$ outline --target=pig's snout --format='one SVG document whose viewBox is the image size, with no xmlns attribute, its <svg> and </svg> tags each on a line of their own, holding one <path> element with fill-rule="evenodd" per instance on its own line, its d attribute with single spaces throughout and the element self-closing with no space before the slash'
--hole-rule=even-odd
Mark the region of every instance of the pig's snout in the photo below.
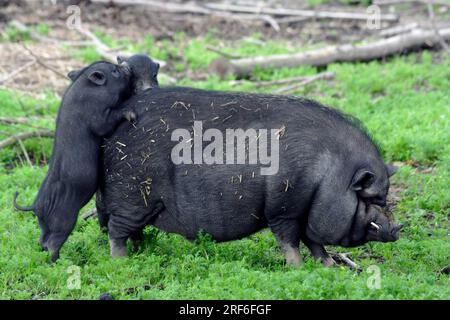
<svg viewBox="0 0 450 320">
<path fill-rule="evenodd" d="M 392 228 L 391 233 L 393 240 L 391 241 L 395 241 L 399 239 L 399 234 L 400 230 L 404 227 L 403 226 L 402 224 L 398 224 L 396 225 Z"/>
</svg>

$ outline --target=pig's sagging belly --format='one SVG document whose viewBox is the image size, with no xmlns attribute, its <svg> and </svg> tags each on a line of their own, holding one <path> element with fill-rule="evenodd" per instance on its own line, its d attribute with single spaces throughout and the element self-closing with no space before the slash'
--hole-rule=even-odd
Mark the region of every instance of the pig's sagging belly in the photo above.
<svg viewBox="0 0 450 320">
<path fill-rule="evenodd" d="M 166 232 L 179 234 L 190 240 L 195 240 L 200 232 L 204 232 L 212 236 L 215 241 L 220 242 L 235 240 L 243 238 L 259 231 L 267 226 L 267 221 L 263 218 L 256 218 L 250 215 L 247 219 L 242 213 L 237 213 L 233 216 L 224 217 L 229 221 L 229 224 L 225 225 L 220 220 L 215 222 L 198 221 L 197 217 L 192 216 L 184 217 L 183 221 L 166 210 L 159 214 L 152 224 L 155 227 Z"/>
<path fill-rule="evenodd" d="M 180 234 L 191 240 L 196 238 L 199 232 L 203 231 L 209 234 L 217 241 L 226 241 L 242 238 L 258 231 L 267 226 L 267 221 L 264 213 L 265 205 L 264 179 L 260 176 L 252 176 L 254 168 L 246 166 L 231 166 L 227 168 L 223 166 L 214 168 L 206 166 L 185 166 L 181 165 L 175 169 L 170 186 L 162 193 L 167 196 L 163 199 L 166 210 L 155 219 L 152 225 L 167 232 L 172 232 Z"/>
</svg>

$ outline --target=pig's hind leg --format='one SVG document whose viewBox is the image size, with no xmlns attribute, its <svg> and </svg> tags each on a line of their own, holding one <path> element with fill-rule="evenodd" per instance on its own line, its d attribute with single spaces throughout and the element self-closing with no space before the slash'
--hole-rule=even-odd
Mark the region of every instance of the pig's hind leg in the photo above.
<svg viewBox="0 0 450 320">
<path fill-rule="evenodd" d="M 286 263 L 288 265 L 297 266 L 301 264 L 301 257 L 299 252 L 300 234 L 300 229 L 298 221 L 292 219 L 286 220 L 281 220 L 276 221 L 272 222 L 268 222 L 271 230 L 275 236 L 278 243 L 285 257 Z"/>
<path fill-rule="evenodd" d="M 108 228 L 110 247 L 110 251 L 112 258 L 128 256 L 127 245 L 127 240 L 130 239 L 134 251 L 137 251 L 143 239 L 143 228 L 151 222 L 155 215 L 157 215 L 163 207 L 157 204 L 153 206 L 150 211 L 147 207 L 142 207 L 134 206 L 131 204 L 122 203 L 120 207 L 116 204 L 112 206 L 110 211 L 107 207 L 106 210 L 110 213 L 109 217 Z M 109 202 L 105 201 L 108 207 Z"/>
</svg>

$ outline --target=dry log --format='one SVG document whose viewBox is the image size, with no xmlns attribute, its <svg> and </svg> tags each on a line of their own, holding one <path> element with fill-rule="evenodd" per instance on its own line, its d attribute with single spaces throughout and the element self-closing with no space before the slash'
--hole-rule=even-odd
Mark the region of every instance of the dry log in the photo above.
<svg viewBox="0 0 450 320">
<path fill-rule="evenodd" d="M 435 5 L 450 6 L 450 3 L 447 2 L 443 0 L 374 0 L 373 3 L 375 5 L 386 5 L 407 4 L 430 4 Z"/>
<path fill-rule="evenodd" d="M 54 137 L 54 132 L 50 130 L 40 130 L 38 131 L 32 131 L 18 134 L 10 136 L 10 137 L 2 141 L 0 141 L 0 150 L 14 144 L 15 143 L 19 141 L 22 141 L 30 138 L 41 137 Z"/>
<path fill-rule="evenodd" d="M 442 48 L 448 52 L 446 53 L 450 53 L 450 49 L 448 45 L 447 45 L 445 41 L 442 37 L 439 32 L 439 30 L 436 24 L 434 12 L 432 3 L 428 3 L 427 6 L 428 13 L 429 19 L 433 28 L 434 31 L 439 40 L 439 42 Z"/>
<path fill-rule="evenodd" d="M 296 67 L 301 65 L 322 66 L 335 62 L 356 61 L 367 61 L 384 57 L 420 46 L 432 46 L 439 43 L 441 38 L 445 40 L 450 39 L 450 28 L 438 30 L 440 37 L 437 37 L 435 32 L 421 29 L 416 29 L 409 33 L 358 45 L 349 44 L 334 46 L 330 46 L 302 53 L 277 55 L 227 60 L 224 59 L 220 60 L 220 69 L 217 62 L 213 62 L 213 66 L 212 70 L 231 72 L 239 76 L 243 76 L 251 74 L 255 67 L 265 68 L 272 67 L 276 68 L 289 67 Z"/>
<path fill-rule="evenodd" d="M 278 16 L 299 16 L 313 18 L 328 18 L 333 19 L 356 20 L 362 20 L 366 21 L 372 18 L 367 13 L 353 12 L 323 11 L 309 10 L 302 10 L 282 8 L 276 8 L 252 6 L 244 6 L 219 3 L 208 3 L 203 6 L 209 9 L 222 11 L 264 14 Z M 398 21 L 399 17 L 397 14 L 380 14 L 380 21 Z"/>
</svg>

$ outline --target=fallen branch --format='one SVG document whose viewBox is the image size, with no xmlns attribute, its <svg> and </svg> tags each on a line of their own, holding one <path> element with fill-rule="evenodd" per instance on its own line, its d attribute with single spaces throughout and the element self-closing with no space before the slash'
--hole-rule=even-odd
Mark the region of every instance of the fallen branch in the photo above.
<svg viewBox="0 0 450 320">
<path fill-rule="evenodd" d="M 51 66 L 44 62 L 43 59 L 34 53 L 23 43 L 22 44 L 23 48 L 35 59 L 38 64 L 47 69 L 50 70 L 61 77 L 65 79 L 67 78 L 67 76 Z"/>
<path fill-rule="evenodd" d="M 77 28 L 74 29 L 82 35 L 90 39 L 96 50 L 99 55 L 103 58 L 113 63 L 117 63 L 117 54 L 115 54 L 111 53 L 111 49 L 98 39 L 99 38 L 92 33 L 92 32 L 87 29 L 81 27 Z"/>
<path fill-rule="evenodd" d="M 278 16 L 299 16 L 311 18 L 327 18 L 332 19 L 355 20 L 362 20 L 366 21 L 372 18 L 367 13 L 349 12 L 325 11 L 303 10 L 280 8 L 276 8 L 252 6 L 244 6 L 219 3 L 208 3 L 203 6 L 209 9 L 222 11 L 251 13 L 264 14 Z M 399 18 L 397 14 L 381 14 L 379 18 L 382 21 L 391 21 L 396 22 Z"/>
<path fill-rule="evenodd" d="M 23 117 L 15 118 L 0 117 L 0 123 L 5 124 L 27 124 L 28 122 L 28 118 Z"/>
<path fill-rule="evenodd" d="M 373 3 L 375 5 L 385 5 L 406 4 L 415 4 L 413 3 L 426 4 L 439 5 L 446 6 L 450 6 L 450 3 L 446 2 L 442 0 L 374 0 Z"/>
<path fill-rule="evenodd" d="M 60 39 L 51 38 L 44 36 L 43 36 L 38 33 L 31 30 L 26 26 L 20 22 L 16 20 L 13 20 L 9 22 L 9 24 L 21 32 L 27 32 L 31 39 L 38 41 L 49 43 L 51 43 L 60 45 L 81 46 L 92 45 L 92 42 L 88 41 L 89 42 L 83 41 L 67 41 Z"/>
<path fill-rule="evenodd" d="M 350 12 L 318 11 L 312 10 L 302 10 L 282 8 L 276 8 L 252 6 L 236 5 L 220 3 L 207 3 L 202 5 L 194 3 L 177 3 L 157 1 L 147 0 L 90 0 L 94 3 L 112 3 L 118 5 L 143 5 L 148 6 L 151 10 L 156 11 L 183 13 L 191 13 L 195 14 L 214 15 L 219 11 L 226 12 L 251 13 L 260 15 L 281 16 L 300 16 L 310 18 L 322 18 L 356 20 L 362 20 L 366 21 L 372 17 L 366 13 Z M 381 14 L 379 20 L 386 21 L 391 21 L 396 22 L 399 18 L 397 14 Z"/>
<path fill-rule="evenodd" d="M 337 263 L 341 263 L 346 265 L 352 269 L 353 269 L 359 272 L 363 270 L 354 262 L 348 257 L 352 253 L 331 253 L 331 254 L 333 258 Z"/>
<path fill-rule="evenodd" d="M 305 77 L 297 83 L 275 90 L 274 93 L 278 94 L 282 93 L 291 92 L 318 80 L 329 80 L 334 79 L 336 73 L 332 72 L 323 72 L 325 73 L 320 73 L 316 75 L 308 77 Z"/>
<path fill-rule="evenodd" d="M 263 69 L 271 67 L 275 68 L 290 67 L 295 67 L 303 65 L 320 66 L 326 65 L 334 62 L 365 61 L 382 58 L 420 46 L 432 46 L 436 44 L 440 41 L 435 32 L 421 29 L 416 29 L 409 33 L 387 38 L 364 44 L 356 45 L 351 44 L 332 46 L 296 54 L 288 54 L 256 57 L 239 59 L 225 60 L 220 60 L 220 69 L 216 65 L 212 69 L 219 73 L 225 70 L 228 73 L 233 73 L 239 76 L 245 76 L 251 74 L 254 68 L 258 67 Z M 450 28 L 439 30 L 440 37 L 445 40 L 450 39 Z M 213 62 L 214 66 L 218 63 Z"/>
<path fill-rule="evenodd" d="M 413 30 L 418 28 L 419 27 L 418 23 L 408 23 L 410 24 L 395 26 L 391 28 L 384 29 L 380 31 L 380 36 L 386 37 L 390 37 L 393 36 L 412 31 Z"/>
<path fill-rule="evenodd" d="M 213 52 L 217 53 L 222 56 L 229 59 L 240 59 L 241 57 L 241 56 L 228 53 L 227 53 L 216 48 L 210 45 L 206 45 L 205 48 L 206 49 Z"/>
<path fill-rule="evenodd" d="M 7 81 L 13 78 L 17 75 L 31 66 L 37 63 L 37 59 L 33 59 L 14 70 L 10 73 L 0 78 L 0 83 L 6 82 Z"/>
<path fill-rule="evenodd" d="M 37 131 L 34 131 L 22 133 L 15 135 L 13 135 L 6 139 L 2 141 L 0 141 L 0 150 L 5 148 L 18 142 L 18 141 L 22 141 L 30 138 L 41 137 L 47 137 L 51 138 L 54 137 L 54 132 L 50 130 L 41 130 Z"/>
</svg>

